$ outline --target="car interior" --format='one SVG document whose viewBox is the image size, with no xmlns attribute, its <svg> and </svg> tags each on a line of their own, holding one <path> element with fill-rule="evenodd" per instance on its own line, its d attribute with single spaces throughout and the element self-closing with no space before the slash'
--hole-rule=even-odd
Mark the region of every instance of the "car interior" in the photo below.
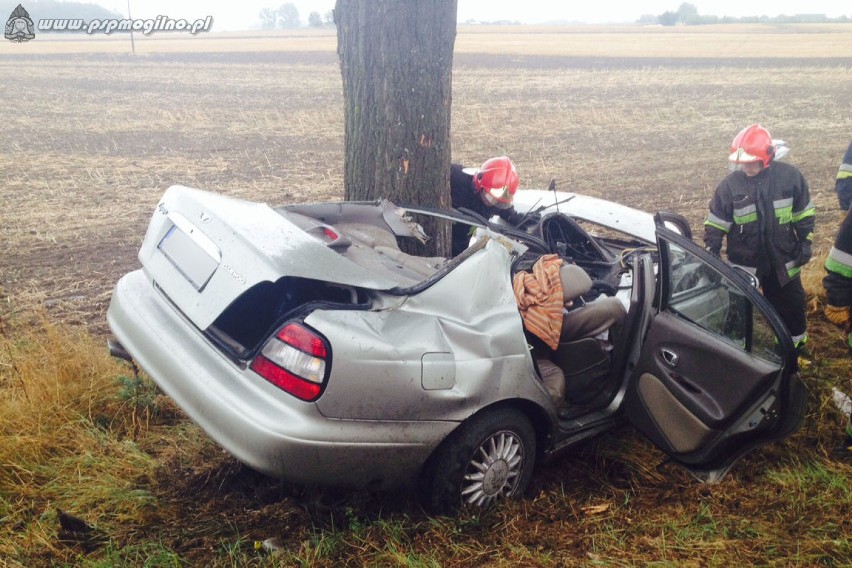
<svg viewBox="0 0 852 568">
<path fill-rule="evenodd" d="M 577 309 L 601 296 L 619 296 L 628 311 L 628 321 L 622 322 L 617 335 L 611 332 L 607 339 L 587 337 L 561 342 L 555 352 L 527 330 L 524 330 L 536 360 L 547 359 L 556 364 L 565 376 L 565 401 L 556 401 L 558 405 L 565 405 L 559 413 L 562 418 L 571 418 L 607 406 L 621 387 L 622 367 L 620 363 L 623 358 L 628 337 L 622 332 L 630 326 L 632 283 L 630 261 L 619 253 L 625 249 L 642 250 L 642 243 L 611 240 L 611 248 L 606 247 L 606 240 L 596 240 L 575 220 L 563 215 L 549 215 L 542 220 L 539 236 L 547 245 L 544 252 L 532 249 L 516 261 L 512 271 L 529 270 L 542 255 L 555 251 L 565 263 L 577 265 L 592 279 L 592 288 L 575 301 L 572 309 Z"/>
</svg>

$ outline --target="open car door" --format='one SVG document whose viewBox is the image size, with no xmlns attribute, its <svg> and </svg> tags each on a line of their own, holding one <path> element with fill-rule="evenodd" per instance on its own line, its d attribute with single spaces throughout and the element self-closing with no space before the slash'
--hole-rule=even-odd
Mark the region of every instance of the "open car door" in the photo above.
<svg viewBox="0 0 852 568">
<path fill-rule="evenodd" d="M 778 315 L 745 275 L 676 233 L 658 226 L 659 276 L 654 307 L 637 366 L 631 376 L 624 403 L 627 419 L 674 460 L 705 481 L 715 481 L 722 477 L 738 458 L 762 444 L 788 436 L 801 424 L 806 402 L 806 392 L 798 376 L 796 353 L 790 336 Z"/>
</svg>

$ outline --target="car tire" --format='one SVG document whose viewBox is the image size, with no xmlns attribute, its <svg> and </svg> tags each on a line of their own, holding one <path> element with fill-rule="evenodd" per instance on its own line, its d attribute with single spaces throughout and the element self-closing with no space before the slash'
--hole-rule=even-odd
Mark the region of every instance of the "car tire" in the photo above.
<svg viewBox="0 0 852 568">
<path fill-rule="evenodd" d="M 436 451 L 424 473 L 424 484 L 430 508 L 438 513 L 456 510 L 462 506 L 489 507 L 500 499 L 522 496 L 531 480 L 536 454 L 536 437 L 530 420 L 519 410 L 503 408 L 485 412 L 470 419 L 450 435 Z"/>
</svg>

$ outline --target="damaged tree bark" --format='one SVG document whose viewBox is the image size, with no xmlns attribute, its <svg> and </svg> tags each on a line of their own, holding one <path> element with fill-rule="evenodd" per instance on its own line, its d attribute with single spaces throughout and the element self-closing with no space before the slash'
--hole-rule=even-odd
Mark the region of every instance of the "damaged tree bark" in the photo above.
<svg viewBox="0 0 852 568">
<path fill-rule="evenodd" d="M 398 203 L 450 207 L 449 173 L 452 54 L 456 32 L 457 0 L 337 0 L 333 14 L 338 32 L 338 52 L 343 80 L 345 132 L 344 192 L 346 200 L 370 200 L 384 197 Z M 424 227 L 433 237 L 431 254 L 449 254 L 449 224 L 441 222 L 439 227 Z"/>
</svg>

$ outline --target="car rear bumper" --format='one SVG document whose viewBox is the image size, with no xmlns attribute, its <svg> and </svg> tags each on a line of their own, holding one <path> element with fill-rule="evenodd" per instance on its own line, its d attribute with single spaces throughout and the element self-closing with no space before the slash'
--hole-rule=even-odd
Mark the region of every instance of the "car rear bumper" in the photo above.
<svg viewBox="0 0 852 568">
<path fill-rule="evenodd" d="M 107 315 L 109 325 L 121 345 L 167 394 L 216 442 L 243 463 L 263 473 L 300 483 L 358 487 L 384 488 L 400 485 L 412 480 L 437 445 L 458 425 L 454 422 L 430 421 L 415 422 L 338 420 L 325 418 L 314 404 L 297 400 L 221 354 L 157 292 L 141 270 L 123 276 L 116 286 Z"/>
</svg>

